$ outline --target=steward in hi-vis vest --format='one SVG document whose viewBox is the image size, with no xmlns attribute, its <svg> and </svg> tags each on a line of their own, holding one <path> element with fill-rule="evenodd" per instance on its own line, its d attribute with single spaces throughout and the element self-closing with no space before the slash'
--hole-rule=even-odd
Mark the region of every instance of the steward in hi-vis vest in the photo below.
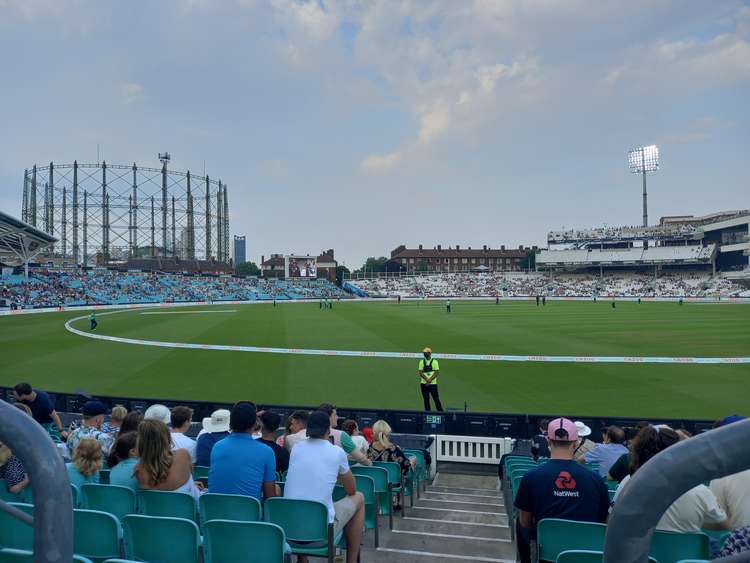
<svg viewBox="0 0 750 563">
<path fill-rule="evenodd" d="M 430 411 L 430 395 L 432 397 L 436 410 L 442 412 L 443 408 L 440 401 L 437 383 L 439 372 L 439 364 L 438 360 L 432 358 L 432 350 L 428 347 L 423 350 L 424 358 L 419 361 L 418 368 L 418 373 L 420 380 L 420 388 L 423 399 L 425 411 Z"/>
</svg>

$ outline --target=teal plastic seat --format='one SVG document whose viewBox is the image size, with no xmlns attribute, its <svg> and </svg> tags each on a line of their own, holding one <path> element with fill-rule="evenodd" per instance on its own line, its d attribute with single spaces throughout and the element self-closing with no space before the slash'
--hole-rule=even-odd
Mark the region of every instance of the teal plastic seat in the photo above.
<svg viewBox="0 0 750 563">
<path fill-rule="evenodd" d="M 202 527 L 207 521 L 214 520 L 230 520 L 246 522 L 255 522 L 261 520 L 262 508 L 260 502 L 255 498 L 250 496 L 229 494 L 206 493 L 202 495 L 199 500 L 199 510 L 200 520 Z"/>
<path fill-rule="evenodd" d="M 279 563 L 284 561 L 285 534 L 282 528 L 276 524 L 264 522 L 249 522 L 230 520 L 217 519 L 208 521 L 203 525 L 204 539 L 204 563 L 233 563 L 251 560 L 255 563 Z"/>
<path fill-rule="evenodd" d="M 416 458 L 416 465 L 414 469 L 415 483 L 417 491 L 417 495 L 419 498 L 420 490 L 420 486 L 423 491 L 426 487 L 426 483 L 429 478 L 424 452 L 420 450 L 407 449 L 403 451 L 407 457 L 412 457 Z"/>
<path fill-rule="evenodd" d="M 110 474 L 111 470 L 109 469 L 100 469 L 99 474 L 99 483 L 102 484 L 109 484 L 110 480 Z"/>
<path fill-rule="evenodd" d="M 293 553 L 300 555 L 308 555 L 328 558 L 329 563 L 333 563 L 334 559 L 336 546 L 341 540 L 343 533 L 334 535 L 334 525 L 328 523 L 328 511 L 326 505 L 318 501 L 290 499 L 279 497 L 275 497 L 265 500 L 265 517 L 266 521 L 276 524 L 283 529 Z"/>
<path fill-rule="evenodd" d="M 601 563 L 603 559 L 603 552 L 590 550 L 566 550 L 557 557 L 556 563 Z M 660 563 L 652 557 L 649 557 L 649 563 Z"/>
<path fill-rule="evenodd" d="M 200 534 L 197 526 L 193 520 L 181 518 L 162 517 L 139 515 L 126 515 L 123 520 L 123 534 L 125 557 L 129 559 L 144 561 L 151 563 L 199 563 L 199 542 Z"/>
<path fill-rule="evenodd" d="M 559 555 L 563 552 L 569 550 L 576 550 L 603 551 L 606 528 L 605 524 L 575 521 L 562 519 L 543 519 L 537 525 L 537 541 L 538 559 L 541 561 L 556 562 Z"/>
<path fill-rule="evenodd" d="M 16 503 L 20 503 L 24 500 L 22 494 L 11 493 L 8 489 L 7 483 L 4 479 L 0 479 L 0 500 L 7 502 Z"/>
<path fill-rule="evenodd" d="M 207 479 L 209 475 L 210 467 L 206 466 L 199 466 L 197 465 L 193 467 L 193 479 L 198 480 L 203 478 Z"/>
<path fill-rule="evenodd" d="M 373 479 L 375 486 L 375 491 L 378 499 L 379 507 L 378 511 L 381 514 L 389 516 L 389 528 L 393 530 L 393 512 L 391 504 L 391 493 L 387 469 L 375 466 L 355 466 L 350 469 L 355 476 L 360 475 L 368 476 Z"/>
<path fill-rule="evenodd" d="M 362 493 L 364 498 L 365 514 L 365 529 L 374 529 L 374 545 L 376 549 L 379 547 L 378 506 L 377 496 L 375 492 L 374 480 L 370 477 L 363 475 L 355 475 L 356 485 L 356 490 Z M 335 485 L 332 497 L 334 502 L 342 499 L 347 496 L 342 484 Z"/>
<path fill-rule="evenodd" d="M 187 519 L 195 521 L 196 507 L 195 499 L 188 493 L 169 491 L 145 490 L 138 490 L 138 505 L 139 513 L 144 515 Z"/>
<path fill-rule="evenodd" d="M 131 488 L 117 485 L 85 484 L 81 488 L 81 507 L 86 509 L 106 512 L 112 514 L 120 521 L 127 515 L 136 513 L 136 494 Z"/>
<path fill-rule="evenodd" d="M 34 531 L 32 526 L 3 511 L 0 511 L 0 545 L 4 548 L 10 548 L 24 550 L 33 550 L 34 536 Z M 33 516 L 34 506 L 26 503 L 8 503 L 11 505 Z"/>
<path fill-rule="evenodd" d="M 79 488 L 75 485 L 71 483 L 70 485 L 71 489 L 72 501 L 72 505 L 74 509 L 80 507 L 80 492 Z"/>
<path fill-rule="evenodd" d="M 30 550 L 25 550 L 8 548 L 0 549 L 0 563 L 34 563 L 34 553 Z M 94 563 L 89 559 L 80 555 L 73 555 L 73 563 Z"/>
<path fill-rule="evenodd" d="M 403 477 L 400 464 L 393 462 L 373 462 L 373 466 L 385 469 L 388 473 L 388 480 L 390 487 L 390 493 L 387 499 L 387 507 L 391 514 L 391 523 L 392 521 L 392 496 L 394 493 L 398 495 L 398 502 L 401 506 L 401 515 L 405 516 Z M 381 512 L 385 507 L 386 497 L 380 496 L 381 506 Z"/>
<path fill-rule="evenodd" d="M 710 559 L 711 556 L 708 536 L 702 533 L 679 533 L 657 530 L 653 534 L 650 551 L 650 555 L 657 559 L 661 563 L 676 563 L 679 561 L 687 559 Z"/>
<path fill-rule="evenodd" d="M 83 555 L 95 563 L 100 563 L 109 558 L 121 556 L 120 541 L 121 537 L 120 524 L 117 518 L 109 513 L 95 510 L 75 509 L 73 513 L 74 525 L 74 552 Z"/>
</svg>

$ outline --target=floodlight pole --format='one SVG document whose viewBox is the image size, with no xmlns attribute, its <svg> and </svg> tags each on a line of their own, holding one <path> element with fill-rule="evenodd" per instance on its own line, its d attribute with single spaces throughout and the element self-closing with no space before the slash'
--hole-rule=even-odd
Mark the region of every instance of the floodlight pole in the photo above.
<svg viewBox="0 0 750 563">
<path fill-rule="evenodd" d="M 641 147 L 642 172 L 643 180 L 643 226 L 646 227 L 648 226 L 647 199 L 647 185 L 646 178 L 645 155 L 645 151 L 644 147 Z"/>
</svg>

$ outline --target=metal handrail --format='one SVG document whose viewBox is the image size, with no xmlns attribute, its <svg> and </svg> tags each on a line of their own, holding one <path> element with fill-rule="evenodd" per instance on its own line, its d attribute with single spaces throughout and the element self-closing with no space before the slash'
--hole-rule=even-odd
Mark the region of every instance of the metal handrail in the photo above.
<svg viewBox="0 0 750 563">
<path fill-rule="evenodd" d="M 21 461 L 30 479 L 34 500 L 34 562 L 39 563 L 69 563 L 73 556 L 73 510 L 71 490 L 63 461 L 56 447 L 44 429 L 26 414 L 4 401 L 0 401 L 0 441 L 4 442 Z M 12 506 L 6 504 L 2 509 L 16 515 Z M 28 524 L 29 519 L 21 518 Z"/>
<path fill-rule="evenodd" d="M 615 504 L 609 519 L 605 540 L 604 563 L 647 563 L 653 533 L 659 520 L 672 503 L 692 488 L 713 479 L 737 473 L 750 468 L 750 419 L 712 430 L 669 447 L 651 459 L 635 473 Z M 750 561 L 749 552 L 743 561 Z"/>
</svg>

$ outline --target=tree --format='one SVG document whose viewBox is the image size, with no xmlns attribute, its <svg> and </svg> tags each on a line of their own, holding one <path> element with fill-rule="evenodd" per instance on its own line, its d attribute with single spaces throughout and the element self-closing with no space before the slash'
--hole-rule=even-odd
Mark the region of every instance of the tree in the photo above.
<svg viewBox="0 0 750 563">
<path fill-rule="evenodd" d="M 342 265 L 338 265 L 336 268 L 336 283 L 340 288 L 343 284 L 344 280 L 344 274 L 350 274 L 350 270 L 346 266 Z"/>
<path fill-rule="evenodd" d="M 253 262 L 244 262 L 236 265 L 235 271 L 236 275 L 245 277 L 248 276 L 260 276 L 261 272 L 258 266 Z"/>
</svg>

